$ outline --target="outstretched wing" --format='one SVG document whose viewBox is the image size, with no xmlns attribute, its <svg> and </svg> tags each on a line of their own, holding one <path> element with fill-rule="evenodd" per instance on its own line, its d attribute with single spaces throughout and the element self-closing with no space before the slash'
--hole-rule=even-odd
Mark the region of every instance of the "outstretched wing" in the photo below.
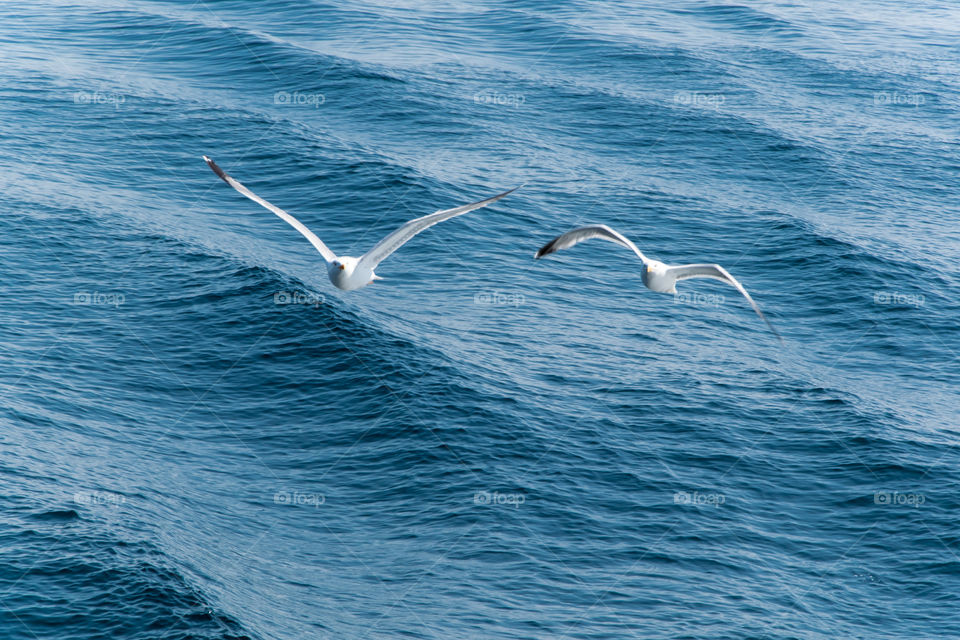
<svg viewBox="0 0 960 640">
<path fill-rule="evenodd" d="M 602 238 L 629 248 L 643 261 L 646 262 L 646 258 L 636 245 L 619 233 L 605 225 L 589 225 L 569 231 L 555 238 L 538 250 L 535 255 L 537 259 L 560 250 L 569 248 L 580 242 L 593 238 Z"/>
<path fill-rule="evenodd" d="M 678 281 L 693 278 L 710 278 L 725 282 L 733 286 L 746 298 L 753 309 L 782 343 L 781 336 L 763 314 L 758 306 L 742 285 L 720 265 L 714 264 L 691 264 L 668 267 L 667 274 L 673 275 Z"/>
<path fill-rule="evenodd" d="M 385 237 L 361 257 L 359 265 L 372 269 L 420 232 L 440 222 L 448 219 L 488 205 L 508 195 L 520 187 L 512 189 L 483 200 L 451 209 L 440 211 L 418 218 L 409 221 L 396 230 Z"/>
<path fill-rule="evenodd" d="M 211 159 L 204 154 L 203 158 L 214 172 L 229 185 L 243 195 L 271 211 L 284 220 L 305 236 L 318 251 L 326 262 L 329 263 L 336 259 L 336 255 L 312 232 L 294 217 L 286 212 L 258 196 L 225 172 Z"/>
</svg>

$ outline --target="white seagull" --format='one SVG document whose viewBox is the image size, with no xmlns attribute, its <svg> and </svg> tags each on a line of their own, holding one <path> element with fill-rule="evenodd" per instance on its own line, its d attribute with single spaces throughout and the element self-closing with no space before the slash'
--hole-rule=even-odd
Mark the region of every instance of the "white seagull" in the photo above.
<svg viewBox="0 0 960 640">
<path fill-rule="evenodd" d="M 642 280 L 646 287 L 656 292 L 669 293 L 676 293 L 676 285 L 677 281 L 693 278 L 710 278 L 725 282 L 736 288 L 747 300 L 755 311 L 782 343 L 782 339 L 741 284 L 722 267 L 717 264 L 692 264 L 671 266 L 656 260 L 649 259 L 639 250 L 635 244 L 616 231 L 605 225 L 590 225 L 571 230 L 553 239 L 537 251 L 535 255 L 537 259 L 560 250 L 569 248 L 580 242 L 593 238 L 602 238 L 629 248 L 640 258 L 643 264 Z"/>
<path fill-rule="evenodd" d="M 311 231 L 291 215 L 258 196 L 225 172 L 211 159 L 204 154 L 203 158 L 214 172 L 229 185 L 243 195 L 271 211 L 299 231 L 317 250 L 326 262 L 329 280 L 338 288 L 349 291 L 359 289 L 381 278 L 374 273 L 374 269 L 385 259 L 420 232 L 442 221 L 488 205 L 515 191 L 518 187 L 480 201 L 454 208 L 440 211 L 409 221 L 388 235 L 361 257 L 337 256 Z"/>
</svg>

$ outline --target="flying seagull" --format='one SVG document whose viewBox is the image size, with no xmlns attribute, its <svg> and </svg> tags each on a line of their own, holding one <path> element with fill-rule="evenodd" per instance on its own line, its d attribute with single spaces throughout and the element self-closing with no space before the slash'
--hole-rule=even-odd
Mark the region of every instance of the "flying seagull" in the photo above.
<svg viewBox="0 0 960 640">
<path fill-rule="evenodd" d="M 693 264 L 672 266 L 646 257 L 635 244 L 616 231 L 605 225 L 590 225 L 571 230 L 553 239 L 537 251 L 535 255 L 537 259 L 563 249 L 569 248 L 580 242 L 593 238 L 602 238 L 629 248 L 639 257 L 643 264 L 642 279 L 644 285 L 655 292 L 676 293 L 676 282 L 692 278 L 710 278 L 725 282 L 736 288 L 747 300 L 755 311 L 782 343 L 782 339 L 741 284 L 722 267 L 717 264 Z"/>
<path fill-rule="evenodd" d="M 518 187 L 480 201 L 450 209 L 440 211 L 409 221 L 388 235 L 361 257 L 337 256 L 311 231 L 291 215 L 258 196 L 225 172 L 211 159 L 204 154 L 203 158 L 214 172 L 229 185 L 243 195 L 271 211 L 292 226 L 310 241 L 326 262 L 329 280 L 338 288 L 349 291 L 359 289 L 381 278 L 374 273 L 374 269 L 385 259 L 420 232 L 440 222 L 488 205 L 515 191 Z"/>
</svg>

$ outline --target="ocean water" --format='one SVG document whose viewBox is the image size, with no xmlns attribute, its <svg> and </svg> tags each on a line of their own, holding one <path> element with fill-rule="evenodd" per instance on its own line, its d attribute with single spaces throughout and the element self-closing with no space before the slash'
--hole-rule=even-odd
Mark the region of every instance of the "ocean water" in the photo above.
<svg viewBox="0 0 960 640">
<path fill-rule="evenodd" d="M 960 200 L 958 192 L 960 8 L 922 0 L 772 1 L 623 0 L 430 2 L 43 0 L 0 5 L 0 372 L 0 636 L 7 639 L 586 638 L 960 638 L 960 438 Z M 203 154 L 309 226 L 339 254 L 359 255 L 404 220 L 527 184 L 497 204 L 429 229 L 380 265 L 381 283 L 347 294 L 329 285 L 320 257 L 291 227 L 224 185 L 202 162 Z M 630 252 L 597 240 L 535 262 L 533 251 L 558 233 L 587 222 L 610 224 L 666 263 L 718 261 L 740 279 L 785 338 L 781 346 L 732 287 L 704 280 L 684 282 L 676 297 L 645 290 Z"/>
</svg>

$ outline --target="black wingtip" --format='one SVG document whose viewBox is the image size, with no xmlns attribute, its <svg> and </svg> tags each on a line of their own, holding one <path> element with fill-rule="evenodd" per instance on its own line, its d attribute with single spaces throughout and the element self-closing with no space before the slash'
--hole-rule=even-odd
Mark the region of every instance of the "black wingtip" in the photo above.
<svg viewBox="0 0 960 640">
<path fill-rule="evenodd" d="M 226 173 L 210 158 L 204 154 L 203 158 L 213 171 L 225 182 L 229 184 L 228 178 Z"/>
<path fill-rule="evenodd" d="M 535 259 L 539 259 L 556 251 L 556 245 L 559 238 L 555 238 L 538 250 L 535 255 Z"/>
<path fill-rule="evenodd" d="M 522 184 L 518 186 L 501 193 L 496 196 L 493 196 L 492 200 L 497 200 L 511 194 L 526 185 Z"/>
<path fill-rule="evenodd" d="M 774 327 L 764 314 L 760 313 L 760 316 L 777 339 L 782 347 L 785 343 L 781 335 Z"/>
</svg>

